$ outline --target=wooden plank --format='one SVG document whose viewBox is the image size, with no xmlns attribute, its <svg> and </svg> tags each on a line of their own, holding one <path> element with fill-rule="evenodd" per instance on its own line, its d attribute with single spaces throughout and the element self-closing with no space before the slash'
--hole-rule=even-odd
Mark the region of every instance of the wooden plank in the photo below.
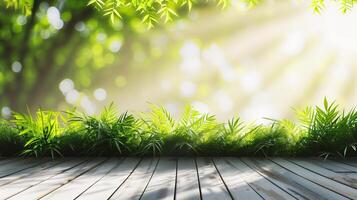
<svg viewBox="0 0 357 200">
<path fill-rule="evenodd" d="M 282 167 L 302 177 L 331 190 L 339 194 L 348 198 L 357 199 L 357 192 L 356 190 L 352 188 L 337 182 L 325 177 L 315 173 L 296 164 L 280 158 L 275 158 L 271 160 L 276 163 Z"/>
<path fill-rule="evenodd" d="M 220 158 L 214 158 L 214 162 L 224 181 L 232 195 L 234 199 L 258 199 L 256 200 L 263 199 L 263 198 L 253 190 L 247 182 L 242 178 L 239 170 L 229 162 L 228 163 L 227 158 L 218 157 Z"/>
<path fill-rule="evenodd" d="M 111 199 L 118 199 L 123 200 L 121 199 L 135 200 L 140 199 L 141 196 L 145 189 L 153 174 L 158 162 L 158 158 L 144 158 L 139 164 L 138 166 L 128 179 L 122 184 L 110 198 Z"/>
<path fill-rule="evenodd" d="M 155 171 L 152 177 L 141 198 L 141 200 L 165 200 L 174 199 L 175 193 L 176 171 L 177 159 L 175 158 L 161 158 L 159 161 Z"/>
<path fill-rule="evenodd" d="M 83 163 L 58 174 L 46 180 L 45 180 L 38 184 L 33 186 L 18 194 L 12 198 L 10 199 L 38 199 L 45 196 L 46 195 L 68 183 L 95 167 L 105 160 L 104 158 L 97 158 L 99 159 L 95 159 L 87 161 Z"/>
<path fill-rule="evenodd" d="M 109 160 L 108 160 L 93 168 L 77 178 L 54 191 L 42 198 L 43 199 L 59 200 L 68 199 L 74 199 L 80 195 L 82 193 L 88 188 L 94 184 L 101 178 L 108 173 L 115 167 L 119 160 L 118 158 L 113 158 Z"/>
<path fill-rule="evenodd" d="M 0 161 L 0 171 L 3 166 L 4 165 L 8 163 L 14 162 L 20 159 L 17 157 L 14 157 L 10 158 L 2 158 Z"/>
<path fill-rule="evenodd" d="M 307 161 L 312 162 L 317 165 L 324 168 L 334 172 L 337 173 L 357 173 L 357 167 L 352 166 L 338 161 L 340 160 L 333 160 L 335 161 L 329 160 L 324 160 L 320 158 L 318 159 L 314 158 L 316 159 L 307 159 Z"/>
<path fill-rule="evenodd" d="M 264 199 L 269 200 L 275 200 L 280 199 L 278 200 L 289 199 L 296 199 L 278 187 L 270 182 L 262 176 L 260 174 L 249 167 L 239 159 L 237 158 L 226 158 L 226 163 L 236 170 L 239 175 L 240 179 L 244 181 L 257 193 Z"/>
<path fill-rule="evenodd" d="M 36 159 L 29 158 L 25 159 L 19 159 L 14 162 L 10 162 L 5 164 L 1 166 L 0 171 L 0 178 L 2 178 L 16 173 L 26 169 L 29 168 L 39 165 L 49 160 L 50 159 Z"/>
<path fill-rule="evenodd" d="M 357 174 L 353 173 L 336 173 L 330 170 L 328 170 L 315 164 L 311 161 L 307 161 L 300 159 L 288 159 L 292 162 L 304 168 L 314 172 L 322 176 L 329 178 L 338 182 L 354 188 L 357 189 Z"/>
<path fill-rule="evenodd" d="M 114 192 L 131 174 L 134 171 L 140 160 L 137 158 L 127 158 L 122 160 L 117 164 L 113 170 L 112 170 L 100 180 L 92 186 L 77 198 L 77 200 L 89 200 L 108 199 Z"/>
<path fill-rule="evenodd" d="M 348 199 L 338 194 L 320 186 L 287 170 L 283 168 L 269 160 L 265 159 L 250 159 L 246 158 L 241 160 L 249 166 L 254 169 L 263 176 L 272 182 L 291 195 L 298 199 L 326 199 L 335 200 L 339 199 L 343 200 Z"/>
<path fill-rule="evenodd" d="M 337 161 L 340 162 L 350 166 L 357 167 L 357 159 L 348 158 L 346 159 L 342 159 L 344 160 L 340 159 Z"/>
<path fill-rule="evenodd" d="M 62 158 L 61 160 L 49 161 L 36 166 L 31 168 L 28 168 L 26 169 L 11 175 L 12 176 L 7 176 L 0 179 L 0 186 L 2 186 L 13 182 L 19 179 L 22 179 L 37 173 L 40 172 L 38 171 L 42 172 L 47 169 L 54 166 L 59 164 L 64 161 Z"/>
<path fill-rule="evenodd" d="M 178 158 L 178 165 L 176 181 L 176 200 L 196 200 L 200 199 L 200 192 L 196 164 L 194 158 Z"/>
<path fill-rule="evenodd" d="M 213 163 L 211 159 L 207 158 L 197 158 L 196 163 L 197 161 L 197 166 L 199 177 L 200 186 L 202 197 L 202 199 L 209 200 L 218 199 L 216 200 L 227 199 L 232 199 L 229 193 Z"/>
<path fill-rule="evenodd" d="M 73 167 L 74 165 L 79 163 L 79 160 L 75 161 L 77 162 L 72 161 L 64 162 L 60 162 L 60 163 L 53 166 L 52 167 L 37 171 L 33 171 L 33 173 L 16 180 L 2 187 L 0 187 L 0 193 L 2 194 L 0 198 L 1 199 L 5 198 L 9 198 L 24 191 L 29 188 L 38 184 L 50 178 L 55 175 L 63 172 L 69 168 Z M 47 163 L 51 163 L 53 162 L 49 162 Z"/>
</svg>

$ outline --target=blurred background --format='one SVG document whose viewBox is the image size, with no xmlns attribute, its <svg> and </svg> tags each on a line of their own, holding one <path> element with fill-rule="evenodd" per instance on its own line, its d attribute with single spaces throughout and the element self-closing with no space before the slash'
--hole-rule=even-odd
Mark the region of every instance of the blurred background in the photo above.
<svg viewBox="0 0 357 200">
<path fill-rule="evenodd" d="M 357 20 L 357 13 L 354 9 L 346 14 L 341 13 L 333 1 L 327 1 L 325 9 L 319 14 L 314 13 L 309 6 L 310 1 L 266 0 L 250 10 L 244 3 L 233 0 L 230 8 L 220 9 L 215 4 L 203 3 L 188 14 L 184 13 L 173 22 L 165 25 L 159 24 L 150 30 L 130 11 L 125 13 L 122 20 L 113 24 L 83 1 L 41 1 L 33 18 L 24 16 L 20 13 L 2 8 L 0 18 L 0 107 L 2 117 L 8 118 L 12 111 L 26 111 L 26 105 L 33 111 L 39 108 L 61 110 L 74 106 L 89 114 L 96 114 L 113 101 L 121 111 L 127 110 L 134 112 L 147 111 L 149 103 L 163 105 L 175 116 L 179 116 L 185 105 L 190 104 L 200 111 L 216 114 L 218 119 L 223 120 L 239 115 L 246 120 L 262 120 L 263 117 L 276 118 L 293 117 L 292 107 L 298 108 L 308 105 L 321 104 L 325 96 L 346 108 L 355 107 L 357 100 L 357 28 L 354 24 Z"/>
</svg>

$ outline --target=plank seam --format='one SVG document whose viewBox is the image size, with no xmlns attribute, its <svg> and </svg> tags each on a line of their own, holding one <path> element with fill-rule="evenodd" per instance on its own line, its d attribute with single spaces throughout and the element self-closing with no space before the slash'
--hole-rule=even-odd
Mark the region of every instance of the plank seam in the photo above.
<svg viewBox="0 0 357 200">
<path fill-rule="evenodd" d="M 335 193 L 340 194 L 340 195 L 349 199 L 351 198 L 347 196 L 342 193 L 335 191 L 317 182 L 313 181 L 309 179 L 307 179 L 303 176 L 302 176 L 287 168 L 271 159 L 268 159 L 280 166 L 284 168 L 292 173 L 296 174 L 296 175 L 301 177 L 305 179 L 322 187 Z M 333 181 L 337 183 L 339 182 Z M 301 166 L 296 165 L 299 167 Z M 320 175 L 318 174 L 317 174 L 318 176 Z M 294 164 L 293 162 L 292 164 Z"/>
<path fill-rule="evenodd" d="M 5 186 L 19 180 L 23 178 L 25 178 L 32 175 L 32 172 L 26 175 L 27 174 L 25 174 L 19 177 L 15 178 L 15 179 L 8 182 L 4 184 L 0 185 L 0 187 Z M 50 168 L 63 163 L 64 161 L 63 159 L 62 161 L 58 163 L 54 163 L 53 165 L 49 166 L 48 166 L 41 170 L 48 170 Z M 40 171 L 36 171 L 33 173 L 37 173 Z M 42 163 L 40 164 L 44 164 L 46 163 Z M 29 167 L 28 169 L 30 169 Z"/>
<path fill-rule="evenodd" d="M 356 165 L 354 164 L 349 163 L 343 160 L 341 160 L 341 163 L 344 164 L 354 167 L 357 167 L 357 163 Z"/>
<path fill-rule="evenodd" d="M 216 164 L 212 158 L 211 159 L 211 160 L 218 174 L 222 181 L 225 186 L 225 187 L 229 194 L 232 200 L 233 199 L 234 200 L 234 198 L 229 189 L 223 178 L 216 165 Z"/>
<path fill-rule="evenodd" d="M 142 158 L 141 158 L 138 163 L 134 166 L 134 168 L 124 180 L 114 191 L 107 199 L 108 200 L 114 195 L 117 191 L 128 179 L 134 172 L 142 161 L 144 159 Z"/>
<path fill-rule="evenodd" d="M 159 158 L 151 175 L 150 178 L 147 183 L 141 195 L 140 196 L 139 200 L 141 200 L 150 182 L 152 178 L 155 173 L 155 172 L 160 160 L 160 158 Z"/>
<path fill-rule="evenodd" d="M 25 168 L 11 173 L 1 176 L 0 177 L 0 178 L 4 178 L 8 176 L 12 175 L 25 170 L 36 167 L 48 161 L 45 160 L 40 161 L 39 163 Z"/>
<path fill-rule="evenodd" d="M 89 159 L 87 159 L 83 161 L 78 163 L 73 166 L 68 168 L 68 169 L 63 170 L 57 173 L 52 176 L 50 176 L 50 177 L 39 182 L 24 189 L 15 194 L 8 197 L 9 198 L 11 198 L 27 190 L 40 184 L 43 182 L 44 182 L 56 176 L 69 170 L 72 169 L 77 166 L 87 161 Z"/>
<path fill-rule="evenodd" d="M 78 195 L 74 198 L 74 200 L 77 199 L 84 193 L 88 190 L 94 185 L 97 183 L 106 176 L 113 170 L 118 166 L 125 160 L 121 158 L 119 162 L 115 164 L 112 168 L 101 177 L 92 184 Z"/>
<path fill-rule="evenodd" d="M 202 196 L 201 185 L 199 174 L 198 170 L 197 161 L 196 157 L 194 158 L 195 164 L 197 177 L 199 188 L 200 199 L 202 200 Z"/>
<path fill-rule="evenodd" d="M 244 160 L 240 158 L 240 162 L 241 161 L 246 165 L 252 170 L 256 172 L 262 177 L 266 180 L 269 181 L 269 182 L 277 187 L 288 194 L 289 195 L 295 199 L 299 199 L 295 197 L 287 191 L 275 183 L 269 179 L 259 171 L 250 166 L 249 164 L 243 161 Z"/>
<path fill-rule="evenodd" d="M 245 178 L 242 178 L 242 181 L 248 185 L 246 186 L 248 186 L 259 196 L 263 199 L 265 200 L 265 198 L 259 193 L 253 188 L 255 187 L 253 187 L 248 183 L 250 182 L 247 182 Z M 225 158 L 225 162 L 227 163 L 231 163 L 229 164 L 233 165 L 231 161 L 227 160 L 227 158 Z M 239 174 L 239 170 L 237 173 Z M 218 171 L 218 168 L 217 169 Z"/>
<path fill-rule="evenodd" d="M 176 156 L 176 169 L 175 180 L 174 195 L 174 200 L 176 200 L 177 185 L 177 181 L 178 167 L 178 159 Z"/>
<path fill-rule="evenodd" d="M 333 179 L 329 177 L 314 171 L 306 167 L 302 166 L 302 165 L 297 163 L 293 161 L 287 160 L 287 161 L 292 163 L 305 169 L 320 176 L 324 177 L 333 181 L 337 183 L 339 183 L 346 186 L 351 188 L 353 189 L 357 189 L 357 188 L 351 186 L 346 184 L 346 183 L 341 182 Z M 339 173 L 333 172 L 334 173 L 338 174 Z M 317 167 L 319 167 L 318 165 Z"/>
<path fill-rule="evenodd" d="M 108 159 L 109 158 L 105 159 L 102 161 L 94 165 L 88 169 L 84 171 L 78 175 L 74 177 L 75 178 L 69 180 L 65 183 L 56 188 L 44 195 L 39 198 L 40 199 L 48 195 L 62 187 L 67 184 L 71 182 L 84 174 L 93 169 L 97 167 L 108 160 Z"/>
</svg>

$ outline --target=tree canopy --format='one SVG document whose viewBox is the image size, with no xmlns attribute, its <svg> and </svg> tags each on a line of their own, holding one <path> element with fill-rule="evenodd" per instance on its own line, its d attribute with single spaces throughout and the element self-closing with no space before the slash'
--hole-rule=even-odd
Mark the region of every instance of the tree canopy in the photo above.
<svg viewBox="0 0 357 200">
<path fill-rule="evenodd" d="M 119 87 L 125 83 L 125 78 L 117 75 L 130 71 L 135 74 L 141 65 L 156 61 L 148 61 L 147 57 L 154 57 L 158 55 L 154 48 L 153 39 L 146 35 L 155 33 L 146 33 L 147 27 L 161 26 L 160 20 L 164 23 L 177 19 L 184 18 L 189 11 L 207 6 L 227 7 L 232 2 L 228 0 L 209 1 L 191 0 L 160 0 L 156 1 L 148 0 L 15 0 L 5 0 L 0 2 L 1 13 L 0 18 L 0 96 L 0 106 L 19 111 L 25 111 L 26 105 L 32 108 L 40 106 L 50 107 L 63 101 L 63 95 L 69 103 L 77 101 L 65 95 L 67 91 L 60 87 L 62 83 L 68 86 L 75 84 L 77 88 L 87 88 L 94 82 L 99 81 L 115 80 L 115 84 Z M 342 13 L 350 10 L 356 0 L 339 0 Z M 312 0 L 311 6 L 315 12 L 319 12 L 324 6 L 324 0 Z M 264 0 L 238 0 L 250 7 L 264 3 Z M 76 97 L 80 95 L 77 90 L 72 90 L 73 94 L 68 96 Z M 164 52 L 162 56 L 169 56 L 170 52 Z M 107 23 L 108 17 L 114 23 Z M 139 69 L 145 71 L 144 67 Z"/>
<path fill-rule="evenodd" d="M 121 20 L 123 15 L 127 14 L 129 12 L 134 12 L 150 29 L 152 27 L 161 20 L 166 23 L 173 20 L 176 17 L 185 9 L 189 11 L 195 6 L 202 4 L 202 2 L 209 3 L 213 3 L 220 7 L 224 8 L 231 4 L 233 0 L 212 0 L 214 2 L 198 0 L 86 0 L 86 4 L 95 8 L 105 16 L 109 17 L 112 22 L 116 20 Z M 5 0 L 0 4 L 4 4 L 8 8 L 12 8 L 20 10 L 26 15 L 30 15 L 33 10 L 34 12 L 34 7 L 42 1 L 39 0 Z M 352 9 L 357 0 L 337 0 L 339 3 L 341 12 L 345 13 Z M 311 7 L 313 11 L 319 13 L 325 8 L 325 0 L 311 0 Z M 265 0 L 237 0 L 245 4 L 249 7 L 252 7 L 260 3 Z"/>
</svg>

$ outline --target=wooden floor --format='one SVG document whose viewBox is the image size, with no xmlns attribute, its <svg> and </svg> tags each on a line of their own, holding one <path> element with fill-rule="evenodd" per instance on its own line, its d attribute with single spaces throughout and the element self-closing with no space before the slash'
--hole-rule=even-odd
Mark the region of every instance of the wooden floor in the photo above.
<svg viewBox="0 0 357 200">
<path fill-rule="evenodd" d="M 132 200 L 139 199 L 147 200 L 166 199 L 216 199 L 220 200 L 231 199 L 241 199 L 245 200 L 256 199 L 357 199 L 357 159 L 332 161 L 325 161 L 318 159 L 289 159 L 279 158 L 269 159 L 222 157 L 216 158 L 133 158 L 69 158 L 52 161 L 48 159 L 23 159 L 13 158 L 0 160 L 0 199 L 57 199 L 61 200 L 76 199 L 128 199 Z"/>
</svg>

